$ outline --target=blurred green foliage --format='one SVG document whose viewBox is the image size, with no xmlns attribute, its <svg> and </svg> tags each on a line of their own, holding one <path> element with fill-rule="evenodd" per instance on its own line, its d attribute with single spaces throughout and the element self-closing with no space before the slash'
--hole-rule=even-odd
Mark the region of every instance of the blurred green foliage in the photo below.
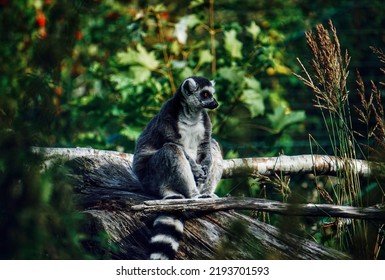
<svg viewBox="0 0 385 280">
<path fill-rule="evenodd" d="M 297 95 L 302 86 L 290 73 L 299 69 L 294 58 L 303 54 L 305 47 L 303 32 L 318 23 L 332 17 L 337 27 L 345 25 L 351 28 L 362 27 L 372 31 L 382 26 L 381 1 L 365 1 L 356 6 L 350 1 L 341 1 L 337 7 L 333 1 L 241 1 L 160 1 L 78 0 L 66 1 L 44 0 L 23 0 L 19 1 L 0 1 L 0 233 L 1 247 L 1 258 L 87 258 L 80 245 L 85 238 L 79 228 L 79 215 L 74 213 L 70 184 L 62 180 L 61 169 L 41 171 L 41 159 L 29 152 L 30 146 L 89 146 L 96 148 L 133 152 L 135 141 L 145 125 L 167 99 L 172 96 L 181 81 L 191 75 L 201 75 L 215 80 L 219 109 L 212 113 L 214 134 L 221 144 L 227 157 L 241 157 L 277 155 L 280 151 L 302 153 L 304 149 L 297 144 L 307 139 L 305 127 L 318 127 L 318 116 L 307 117 L 303 105 L 309 103 L 311 98 Z M 254 180 L 241 179 L 223 183 L 218 191 L 222 196 L 227 194 L 254 195 L 262 192 Z M 341 18 L 339 14 L 354 10 L 354 16 Z M 346 36 L 348 44 L 364 39 Z M 369 22 L 364 12 L 373 14 Z M 363 58 L 363 52 L 357 51 L 359 60 Z M 369 38 L 374 34 L 360 34 Z"/>
</svg>

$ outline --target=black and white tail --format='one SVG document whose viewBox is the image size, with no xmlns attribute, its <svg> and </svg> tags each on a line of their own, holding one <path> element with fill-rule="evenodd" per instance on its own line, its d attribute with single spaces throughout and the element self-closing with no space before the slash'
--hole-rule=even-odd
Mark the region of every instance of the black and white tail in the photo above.
<svg viewBox="0 0 385 280">
<path fill-rule="evenodd" d="M 179 247 L 179 243 L 182 238 L 184 225 L 181 219 L 175 216 L 171 215 L 161 215 L 156 218 L 153 224 L 152 235 L 150 242 L 150 259 L 155 260 L 167 260 L 174 259 L 177 251 Z"/>
</svg>

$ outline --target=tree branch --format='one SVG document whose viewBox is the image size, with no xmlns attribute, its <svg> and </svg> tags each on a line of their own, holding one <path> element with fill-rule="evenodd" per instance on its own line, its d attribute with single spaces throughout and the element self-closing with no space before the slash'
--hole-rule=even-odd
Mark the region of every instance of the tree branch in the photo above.
<svg viewBox="0 0 385 280">
<path fill-rule="evenodd" d="M 364 178 L 373 177 L 384 177 L 384 165 L 379 163 L 347 158 L 341 158 L 325 155 L 304 155 L 290 156 L 283 155 L 276 157 L 244 158 L 224 160 L 224 172 L 223 177 L 226 178 L 235 176 L 254 175 L 258 175 L 270 176 L 276 173 L 282 175 L 303 174 L 326 175 L 330 175 L 335 176 L 338 172 L 342 172 L 348 169 L 353 169 L 359 176 Z"/>
<path fill-rule="evenodd" d="M 356 218 L 370 220 L 385 221 L 385 210 L 378 207 L 369 207 L 363 208 L 359 207 L 343 206 L 324 204 L 300 204 L 294 205 L 265 199 L 249 198 L 228 197 L 226 198 L 204 199 L 190 199 L 160 200 L 154 200 L 144 201 L 143 204 L 133 205 L 130 210 L 137 211 L 144 211 L 145 213 L 162 212 L 185 212 L 189 211 L 196 212 L 207 212 L 231 210 L 250 210 L 261 211 L 280 214 L 288 216 L 321 216 L 347 218 Z"/>
<path fill-rule="evenodd" d="M 79 148 L 81 147 L 73 148 L 59 148 L 37 147 L 32 147 L 32 152 L 43 155 L 46 160 L 57 159 L 58 157 L 66 161 L 71 160 L 82 157 L 84 158 L 105 157 L 119 157 L 125 159 L 130 162 L 133 160 L 133 154 L 125 153 L 114 151 L 101 150 L 90 148 Z"/>
<path fill-rule="evenodd" d="M 302 174 L 329 175 L 335 176 L 338 172 L 342 172 L 347 169 L 351 169 L 355 170 L 356 174 L 363 178 L 373 177 L 380 178 L 385 178 L 385 165 L 380 163 L 354 159 L 344 158 L 338 158 L 333 156 L 323 155 L 304 155 L 290 156 L 283 155 L 276 157 L 246 158 L 230 159 L 224 160 L 223 166 L 224 166 L 222 178 L 229 178 L 239 176 L 259 176 L 257 175 L 270 176 L 277 174 L 283 175 Z M 119 157 L 124 160 L 130 165 L 133 158 L 132 154 L 110 151 L 98 150 L 90 148 L 46 148 L 34 147 L 32 151 L 41 154 L 49 160 L 59 157 L 66 160 L 69 160 L 81 157 L 85 158 L 104 157 Z"/>
</svg>

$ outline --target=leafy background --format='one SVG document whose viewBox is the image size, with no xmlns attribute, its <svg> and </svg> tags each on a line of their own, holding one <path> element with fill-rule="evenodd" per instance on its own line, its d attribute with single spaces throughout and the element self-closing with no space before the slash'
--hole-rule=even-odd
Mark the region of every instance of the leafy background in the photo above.
<svg viewBox="0 0 385 280">
<path fill-rule="evenodd" d="M 226 158 L 310 153 L 309 135 L 316 140 L 322 152 L 329 153 L 331 148 L 320 114 L 312 105 L 312 95 L 291 72 L 301 72 L 296 58 L 311 58 L 305 43 L 304 31 L 332 19 L 338 31 L 342 47 L 350 50 L 352 74 L 358 68 L 367 83 L 380 80 L 379 62 L 370 50 L 369 46 L 383 47 L 385 39 L 382 1 L 305 1 L 301 0 L 237 1 L 161 1 L 75 0 L 71 1 L 35 0 L 10 1 L 4 0 L 0 2 L 0 191 L 0 241 L 0 257 L 7 259 L 42 259 L 89 258 L 93 257 L 83 250 L 82 243 L 89 238 L 81 231 L 81 216 L 73 211 L 70 182 L 63 181 L 63 169 L 57 167 L 44 173 L 40 172 L 41 159 L 29 152 L 29 146 L 76 147 L 88 147 L 133 152 L 135 141 L 145 125 L 167 99 L 171 97 L 182 80 L 191 75 L 201 75 L 215 80 L 219 108 L 211 114 L 214 135 L 222 145 Z M 293 179 L 290 192 L 281 188 L 267 188 L 257 177 L 223 181 L 216 192 L 220 195 L 235 195 L 258 196 L 285 200 L 290 196 L 302 201 L 321 200 L 302 178 Z M 341 249 L 316 227 L 316 241 Z M 281 219 L 272 217 L 268 222 L 279 225 Z M 354 74 L 348 84 L 354 90 Z M 357 102 L 358 97 L 352 96 L 352 103 Z"/>
</svg>

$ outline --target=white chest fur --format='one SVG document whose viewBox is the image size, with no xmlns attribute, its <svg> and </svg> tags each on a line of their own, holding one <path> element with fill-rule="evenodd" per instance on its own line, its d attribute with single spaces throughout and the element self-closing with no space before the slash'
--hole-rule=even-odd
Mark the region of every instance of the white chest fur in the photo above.
<svg viewBox="0 0 385 280">
<path fill-rule="evenodd" d="M 180 143 L 184 148 L 187 153 L 192 159 L 196 160 L 197 156 L 198 147 L 204 137 L 205 129 L 201 119 L 201 117 L 198 121 L 193 123 L 181 121 L 178 124 L 179 132 L 181 136 Z"/>
</svg>

